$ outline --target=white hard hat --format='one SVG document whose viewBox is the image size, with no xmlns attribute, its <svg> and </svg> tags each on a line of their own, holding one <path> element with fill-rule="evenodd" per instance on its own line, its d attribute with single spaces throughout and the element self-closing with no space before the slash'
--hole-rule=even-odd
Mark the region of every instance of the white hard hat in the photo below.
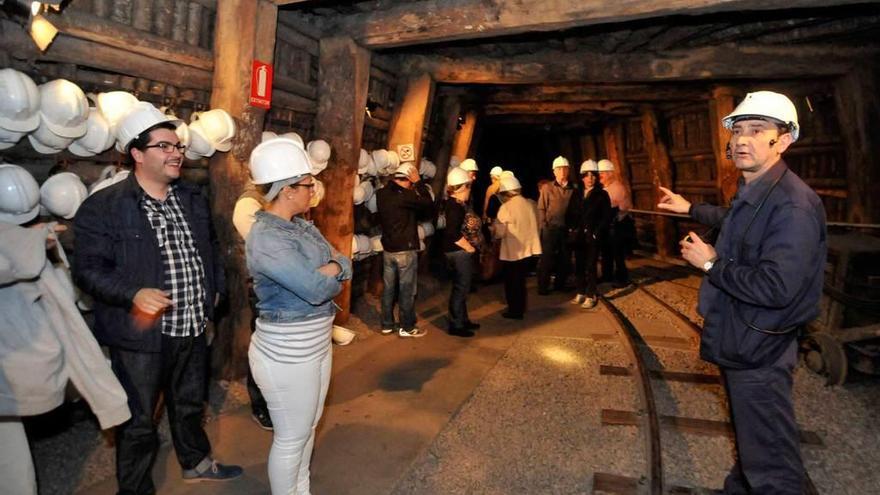
<svg viewBox="0 0 880 495">
<path fill-rule="evenodd" d="M 521 185 L 519 181 L 516 177 L 510 176 L 503 176 L 500 178 L 499 191 L 502 192 L 506 192 L 521 189 Z"/>
<path fill-rule="evenodd" d="M 459 168 L 469 172 L 474 172 L 478 171 L 478 167 L 476 161 L 470 158 L 467 158 L 460 163 Z"/>
<path fill-rule="evenodd" d="M 0 150 L 11 148 L 13 146 L 23 137 L 25 136 L 26 132 L 19 132 L 10 130 L 0 127 Z"/>
<path fill-rule="evenodd" d="M 386 170 L 390 161 L 387 150 L 383 149 L 379 149 L 372 151 L 372 158 L 374 162 L 375 167 L 378 173 L 382 173 L 387 175 Z"/>
<path fill-rule="evenodd" d="M 724 128 L 731 129 L 736 121 L 747 117 L 770 118 L 780 122 L 788 126 L 794 142 L 799 138 L 799 125 L 796 107 L 788 97 L 782 94 L 770 91 L 758 91 L 747 94 L 743 101 L 728 115 L 721 120 Z"/>
<path fill-rule="evenodd" d="M 46 117 L 41 112 L 39 116 L 40 124 L 33 132 L 28 135 L 28 139 L 34 149 L 40 153 L 45 154 L 55 154 L 61 152 L 73 142 L 75 138 L 69 138 L 60 136 L 52 132 L 47 125 Z"/>
<path fill-rule="evenodd" d="M 417 175 L 417 171 L 414 165 L 410 162 L 406 162 L 399 165 L 395 170 L 393 176 L 396 178 L 408 178 L 414 171 Z"/>
<path fill-rule="evenodd" d="M 569 162 L 565 157 L 561 156 L 558 156 L 553 160 L 552 165 L 552 169 L 554 169 L 564 167 L 570 167 Z"/>
<path fill-rule="evenodd" d="M 263 142 L 255 147 L 250 156 L 249 167 L 254 184 L 266 184 L 286 179 L 305 175 L 310 173 L 310 166 L 305 152 L 299 144 L 290 139 L 280 137 Z"/>
<path fill-rule="evenodd" d="M 366 206 L 368 210 L 372 213 L 376 213 L 378 211 L 377 202 L 377 197 L 375 193 L 372 196 L 366 200 Z"/>
<path fill-rule="evenodd" d="M 471 182 L 470 176 L 466 170 L 460 167 L 455 167 L 450 170 L 447 175 L 447 186 L 456 186 L 467 183 Z"/>
<path fill-rule="evenodd" d="M 307 152 L 311 166 L 312 174 L 316 175 L 326 168 L 331 154 L 331 147 L 325 140 L 318 139 L 309 142 L 306 147 Z"/>
<path fill-rule="evenodd" d="M 490 177 L 499 177 L 503 174 L 503 169 L 499 166 L 494 166 L 490 171 Z"/>
<path fill-rule="evenodd" d="M 138 102 L 137 98 L 133 95 L 124 91 L 113 91 L 98 94 L 96 100 L 97 107 L 108 123 L 111 133 L 115 136 L 117 127 L 122 118 L 126 116 Z"/>
<path fill-rule="evenodd" d="M 356 333 L 349 329 L 336 325 L 332 325 L 332 340 L 335 344 L 343 346 L 351 343 L 355 337 Z"/>
<path fill-rule="evenodd" d="M 192 141 L 192 137 L 191 133 L 187 124 L 182 122 L 175 130 L 175 134 L 179 137 L 180 143 L 188 148 L 191 146 Z"/>
<path fill-rule="evenodd" d="M 30 77 L 19 71 L 9 68 L 5 68 L 0 71 L 0 127 L 14 132 L 28 132 L 33 130 L 39 125 L 38 114 L 40 106 L 40 93 L 36 85 Z"/>
<path fill-rule="evenodd" d="M 588 172 L 597 172 L 599 171 L 597 162 L 591 158 L 587 160 L 583 161 L 580 167 L 579 173 L 584 174 Z"/>
<path fill-rule="evenodd" d="M 281 134 L 277 137 L 291 139 L 297 143 L 301 148 L 305 149 L 305 144 L 303 138 L 296 132 L 290 132 Z"/>
<path fill-rule="evenodd" d="M 41 124 L 45 124 L 53 134 L 66 138 L 78 138 L 85 134 L 87 129 L 87 121 L 89 113 L 89 103 L 84 93 L 76 84 L 64 79 L 55 79 L 39 86 L 40 94 L 40 114 L 42 118 Z"/>
<path fill-rule="evenodd" d="M 353 202 L 355 205 L 359 205 L 363 203 L 367 198 L 366 190 L 364 186 L 364 182 L 356 184 L 353 190 Z"/>
<path fill-rule="evenodd" d="M 200 130 L 204 132 L 204 136 L 212 143 L 215 150 L 223 152 L 229 151 L 232 146 L 232 141 L 236 133 L 236 127 L 234 119 L 223 109 L 213 109 L 208 111 L 194 113 L 190 122 L 198 121 Z"/>
<path fill-rule="evenodd" d="M 597 165 L 598 172 L 607 172 L 614 171 L 615 167 L 614 163 L 607 159 L 600 159 Z"/>
<path fill-rule="evenodd" d="M 515 175 L 513 171 L 507 170 L 505 170 L 501 172 L 500 178 L 511 177 L 515 177 Z"/>
<path fill-rule="evenodd" d="M 279 137 L 275 132 L 269 131 L 263 131 L 261 135 L 261 142 Z"/>
<path fill-rule="evenodd" d="M 183 122 L 178 119 L 173 119 L 163 113 L 149 102 L 140 101 L 131 107 L 130 111 L 117 123 L 116 130 L 116 149 L 123 154 L 127 153 L 129 145 L 145 131 L 149 130 L 159 124 L 166 122 L 176 127 Z M 194 131 L 193 126 L 190 126 L 190 132 Z"/>
<path fill-rule="evenodd" d="M 88 195 L 87 188 L 76 174 L 69 172 L 62 172 L 48 178 L 40 188 L 40 203 L 52 214 L 69 220 L 74 217 L 79 207 Z"/>
<path fill-rule="evenodd" d="M 103 189 L 115 184 L 124 180 L 129 176 L 130 172 L 129 170 L 120 170 L 112 175 L 97 182 L 92 184 L 89 190 L 89 195 L 92 195 Z M 108 168 L 116 168 L 112 166 L 108 166 Z"/>
<path fill-rule="evenodd" d="M 109 125 L 106 120 L 96 108 L 92 107 L 90 110 L 87 122 L 87 131 L 85 135 L 77 139 L 68 146 L 69 151 L 77 156 L 88 157 L 99 154 L 113 146 L 115 138 L 110 131 Z"/>
<path fill-rule="evenodd" d="M 390 170 L 396 170 L 399 166 L 401 164 L 399 155 L 396 151 L 392 150 L 387 150 L 389 162 L 388 166 Z"/>
<path fill-rule="evenodd" d="M 314 186 L 313 193 L 310 199 L 310 209 L 318 206 L 322 200 L 325 194 L 325 190 L 324 186 L 322 182 L 316 178 L 314 178 Z"/>
<path fill-rule="evenodd" d="M 30 173 L 22 167 L 14 164 L 0 164 L 0 221 L 20 225 L 29 221 L 38 216 L 40 195 L 39 187 L 36 181 Z"/>
<path fill-rule="evenodd" d="M 358 164 L 358 174 L 363 175 L 367 173 L 368 168 L 370 159 L 370 155 L 365 149 L 361 148 L 360 150 Z"/>
<path fill-rule="evenodd" d="M 211 157 L 216 151 L 213 141 L 208 137 L 201 121 L 198 120 L 188 125 L 189 138 L 190 142 L 185 154 L 186 158 L 193 160 L 197 160 L 203 157 Z"/>
</svg>

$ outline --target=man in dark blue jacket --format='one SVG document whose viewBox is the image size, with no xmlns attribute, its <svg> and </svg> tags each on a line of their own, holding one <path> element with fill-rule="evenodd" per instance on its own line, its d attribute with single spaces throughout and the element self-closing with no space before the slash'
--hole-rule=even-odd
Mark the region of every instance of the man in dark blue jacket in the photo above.
<svg viewBox="0 0 880 495">
<path fill-rule="evenodd" d="M 126 180 L 95 193 L 82 204 L 75 219 L 76 244 L 74 274 L 78 286 L 95 297 L 95 332 L 100 342 L 110 348 L 112 367 L 127 393 L 133 419 L 116 429 L 117 477 L 120 494 L 155 494 L 151 471 L 160 444 L 153 417 L 160 393 L 164 393 L 172 438 L 185 481 L 224 480 L 240 476 L 241 467 L 218 464 L 210 455 L 211 447 L 202 425 L 207 375 L 207 349 L 205 329 L 225 283 L 206 197 L 195 187 L 179 180 L 184 148 L 174 130 L 180 121 L 170 120 L 150 104 L 141 102 L 118 124 L 117 148 L 124 151 L 133 171 Z"/>
<path fill-rule="evenodd" d="M 679 213 L 689 213 L 692 218 L 720 230 L 715 246 L 706 243 L 692 232 L 681 242 L 683 258 L 707 273 L 699 294 L 699 311 L 704 318 L 701 348 L 701 357 L 720 366 L 724 375 L 736 437 L 738 460 L 725 481 L 724 494 L 803 494 L 804 471 L 799 448 L 799 434 L 792 401 L 792 373 L 797 361 L 797 331 L 817 316 L 827 249 L 824 207 L 816 194 L 784 164 L 781 155 L 800 136 L 796 108 L 786 96 L 768 91 L 751 92 L 721 123 L 733 132 L 727 149 L 742 175 L 737 192 L 729 208 L 691 204 L 679 195 L 661 186 L 664 195 L 657 207 Z"/>
</svg>

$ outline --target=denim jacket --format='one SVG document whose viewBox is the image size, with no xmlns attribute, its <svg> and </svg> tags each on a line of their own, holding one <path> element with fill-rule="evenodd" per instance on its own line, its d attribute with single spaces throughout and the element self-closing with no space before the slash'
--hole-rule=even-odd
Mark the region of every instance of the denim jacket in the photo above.
<svg viewBox="0 0 880 495">
<path fill-rule="evenodd" d="M 264 211 L 258 211 L 255 216 L 255 222 L 246 240 L 247 265 L 254 282 L 254 290 L 258 299 L 257 307 L 261 321 L 276 323 L 290 323 L 334 314 L 337 309 L 332 299 L 342 290 L 342 281 L 351 279 L 352 269 L 350 260 L 332 248 L 313 223 L 297 217 L 287 221 Z M 322 274 L 316 270 L 331 261 L 338 263 L 342 271 L 335 277 L 330 277 Z"/>
</svg>

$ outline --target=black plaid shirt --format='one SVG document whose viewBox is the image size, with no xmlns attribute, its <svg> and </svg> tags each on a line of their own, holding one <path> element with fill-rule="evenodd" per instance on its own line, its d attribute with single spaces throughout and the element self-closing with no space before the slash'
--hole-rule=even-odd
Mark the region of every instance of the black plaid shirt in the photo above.
<svg viewBox="0 0 880 495">
<path fill-rule="evenodd" d="M 173 337 L 198 336 L 204 331 L 206 323 L 205 298 L 205 274 L 203 264 L 173 185 L 172 184 L 165 201 L 159 201 L 144 193 L 141 197 L 140 203 L 157 238 L 164 269 L 164 290 L 168 291 L 174 304 L 162 314 L 162 333 Z"/>
</svg>

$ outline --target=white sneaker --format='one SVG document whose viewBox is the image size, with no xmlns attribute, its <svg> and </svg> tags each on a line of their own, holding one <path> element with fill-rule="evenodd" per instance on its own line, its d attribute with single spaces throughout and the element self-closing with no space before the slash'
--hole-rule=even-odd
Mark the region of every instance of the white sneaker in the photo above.
<svg viewBox="0 0 880 495">
<path fill-rule="evenodd" d="M 382 334 L 386 335 L 390 334 L 394 332 L 394 328 L 385 328 L 381 329 L 381 331 Z"/>
<path fill-rule="evenodd" d="M 597 299 L 592 297 L 588 297 L 587 296 L 581 305 L 581 308 L 586 309 L 593 309 L 597 304 Z"/>
<path fill-rule="evenodd" d="M 414 327 L 414 328 L 408 331 L 401 328 L 398 332 L 399 337 L 406 338 L 419 338 L 424 336 L 427 334 L 427 330 L 422 330 Z"/>
<path fill-rule="evenodd" d="M 581 304 L 585 301 L 586 297 L 584 294 L 578 294 L 569 302 L 576 305 Z"/>
</svg>

